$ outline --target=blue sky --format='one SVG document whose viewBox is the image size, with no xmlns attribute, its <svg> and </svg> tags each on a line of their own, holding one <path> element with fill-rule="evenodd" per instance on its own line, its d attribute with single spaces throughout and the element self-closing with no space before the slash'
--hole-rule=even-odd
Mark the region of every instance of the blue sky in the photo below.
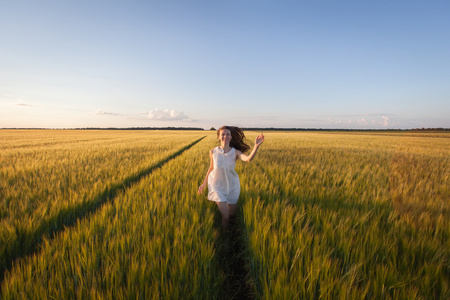
<svg viewBox="0 0 450 300">
<path fill-rule="evenodd" d="M 86 1 L 82 0 L 26 1 L 0 2 L 0 128 L 23 127 L 63 128 L 86 127 L 145 127 L 149 126 L 218 127 L 225 124 L 249 127 L 354 128 L 364 129 L 442 127 L 450 129 L 450 1 L 345 1 L 264 1 L 238 0 L 220 1 Z"/>
</svg>

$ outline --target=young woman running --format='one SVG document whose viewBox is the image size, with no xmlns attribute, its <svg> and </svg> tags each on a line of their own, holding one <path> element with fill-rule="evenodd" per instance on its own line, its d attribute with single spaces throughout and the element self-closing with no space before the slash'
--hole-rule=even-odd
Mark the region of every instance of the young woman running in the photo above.
<svg viewBox="0 0 450 300">
<path fill-rule="evenodd" d="M 216 202 L 222 216 L 222 225 L 227 229 L 231 215 L 232 218 L 236 213 L 237 203 L 240 191 L 240 185 L 239 178 L 235 170 L 235 165 L 238 158 L 245 162 L 251 162 L 256 154 L 258 149 L 265 139 L 263 133 L 256 137 L 254 147 L 249 156 L 243 153 L 251 148 L 244 142 L 245 136 L 243 132 L 240 128 L 231 126 L 223 126 L 216 132 L 221 145 L 209 151 L 210 161 L 210 166 L 203 182 L 197 190 L 200 195 L 208 184 L 208 200 Z"/>
</svg>

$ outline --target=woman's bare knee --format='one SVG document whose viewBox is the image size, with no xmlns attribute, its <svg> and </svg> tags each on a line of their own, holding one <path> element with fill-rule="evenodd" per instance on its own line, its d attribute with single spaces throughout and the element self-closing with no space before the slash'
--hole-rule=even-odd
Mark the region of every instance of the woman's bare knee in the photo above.
<svg viewBox="0 0 450 300">
<path fill-rule="evenodd" d="M 217 205 L 222 216 L 222 225 L 225 227 L 227 227 L 229 223 L 229 216 L 230 216 L 228 204 L 225 202 L 217 202 Z"/>
</svg>

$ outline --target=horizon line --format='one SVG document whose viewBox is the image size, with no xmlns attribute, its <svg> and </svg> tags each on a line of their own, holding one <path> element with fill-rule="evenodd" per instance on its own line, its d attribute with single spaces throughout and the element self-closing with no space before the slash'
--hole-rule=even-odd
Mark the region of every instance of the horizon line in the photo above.
<svg viewBox="0 0 450 300">
<path fill-rule="evenodd" d="M 444 128 L 440 127 L 434 128 L 414 128 L 402 129 L 398 128 L 374 129 L 367 128 L 363 129 L 347 128 L 312 128 L 290 127 L 239 127 L 243 130 L 252 131 L 256 130 L 275 131 L 450 131 L 450 128 Z M 66 127 L 68 128 L 60 127 L 62 128 L 54 127 L 20 127 L 0 128 L 0 130 L 198 130 L 209 131 L 218 130 L 213 127 L 209 129 L 198 127 L 180 127 L 169 126 L 165 127 Z"/>
</svg>

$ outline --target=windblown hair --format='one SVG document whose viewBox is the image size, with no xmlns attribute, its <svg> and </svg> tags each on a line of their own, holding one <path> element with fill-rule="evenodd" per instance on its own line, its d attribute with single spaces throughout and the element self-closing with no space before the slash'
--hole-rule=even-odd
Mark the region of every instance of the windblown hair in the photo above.
<svg viewBox="0 0 450 300">
<path fill-rule="evenodd" d="M 239 127 L 231 126 L 221 126 L 217 131 L 217 136 L 219 136 L 221 130 L 227 129 L 231 131 L 231 136 L 230 147 L 232 147 L 244 153 L 250 149 L 250 147 L 245 141 L 247 140 L 243 131 Z"/>
</svg>

